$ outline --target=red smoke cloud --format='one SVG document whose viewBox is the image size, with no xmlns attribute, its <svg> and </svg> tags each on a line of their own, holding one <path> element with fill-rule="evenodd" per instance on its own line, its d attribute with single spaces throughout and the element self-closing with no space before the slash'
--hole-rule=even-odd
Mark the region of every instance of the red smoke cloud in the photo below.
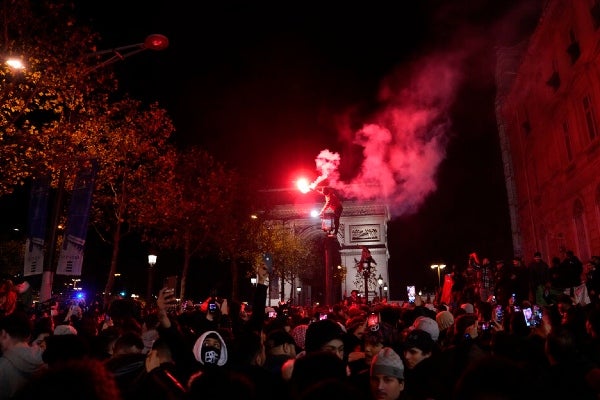
<svg viewBox="0 0 600 400">
<path fill-rule="evenodd" d="M 384 201 L 394 217 L 415 212 L 426 197 L 436 190 L 435 176 L 439 166 L 445 156 L 445 147 L 449 138 L 450 122 L 448 113 L 461 79 L 459 72 L 460 56 L 438 56 L 414 65 L 411 72 L 402 71 L 386 80 L 380 90 L 381 109 L 372 120 L 363 124 L 362 128 L 352 134 L 351 141 L 362 148 L 362 162 L 353 178 L 348 181 L 340 181 L 338 168 L 343 159 L 339 154 L 323 149 L 316 159 L 317 171 L 321 174 L 312 184 L 313 188 L 325 179 L 346 199 Z M 398 77 L 410 77 L 409 84 L 402 84 Z"/>
</svg>

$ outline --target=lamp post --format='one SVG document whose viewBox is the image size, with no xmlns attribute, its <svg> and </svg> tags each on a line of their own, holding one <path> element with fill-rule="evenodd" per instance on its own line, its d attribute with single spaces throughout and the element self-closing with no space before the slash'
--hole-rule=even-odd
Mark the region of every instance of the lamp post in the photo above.
<svg viewBox="0 0 600 400">
<path fill-rule="evenodd" d="M 377 280 L 379 288 L 379 296 L 380 302 L 383 297 L 382 288 L 383 283 L 383 279 L 380 273 Z"/>
<path fill-rule="evenodd" d="M 364 288 L 365 304 L 369 304 L 368 289 L 368 284 L 371 273 L 370 268 L 371 270 L 370 262 L 364 262 L 363 265 Z"/>
<path fill-rule="evenodd" d="M 300 305 L 301 303 L 300 299 L 301 295 L 302 288 L 299 285 L 297 288 L 296 286 L 297 298 L 297 305 Z"/>
<path fill-rule="evenodd" d="M 431 265 L 431 269 L 437 269 L 438 281 L 438 288 L 441 287 L 441 270 L 445 268 L 447 266 L 444 264 L 433 264 L 435 265 Z"/>
<path fill-rule="evenodd" d="M 149 303 L 152 297 L 153 282 L 154 268 L 153 268 L 156 263 L 157 259 L 156 255 L 151 254 L 149 255 L 148 256 L 148 262 L 149 268 L 148 266 L 147 288 L 147 292 L 146 299 L 147 303 Z"/>
<path fill-rule="evenodd" d="M 250 280 L 252 285 L 255 286 L 256 286 L 257 282 L 257 278 L 256 277 L 252 277 Z"/>
<path fill-rule="evenodd" d="M 384 283 L 383 289 L 385 294 L 385 299 L 387 302 L 388 298 L 388 287 L 387 283 Z"/>
</svg>

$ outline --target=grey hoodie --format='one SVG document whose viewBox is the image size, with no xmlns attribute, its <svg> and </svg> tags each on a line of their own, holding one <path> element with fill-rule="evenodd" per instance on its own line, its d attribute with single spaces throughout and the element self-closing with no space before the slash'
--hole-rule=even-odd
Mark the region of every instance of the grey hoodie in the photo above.
<svg viewBox="0 0 600 400">
<path fill-rule="evenodd" d="M 46 367 L 42 359 L 43 350 L 37 346 L 33 347 L 26 344 L 22 344 L 9 349 L 0 356 L 0 400 L 10 399 L 14 394 L 30 380 L 33 374 Z"/>
</svg>

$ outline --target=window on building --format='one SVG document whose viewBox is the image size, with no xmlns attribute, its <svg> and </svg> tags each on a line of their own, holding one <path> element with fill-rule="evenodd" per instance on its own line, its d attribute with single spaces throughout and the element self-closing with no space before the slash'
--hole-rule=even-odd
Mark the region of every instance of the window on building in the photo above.
<svg viewBox="0 0 600 400">
<path fill-rule="evenodd" d="M 525 110 L 523 114 L 524 116 L 524 120 L 521 125 L 522 128 L 525 135 L 529 135 L 531 133 L 532 129 L 532 128 L 528 114 L 527 110 Z"/>
<path fill-rule="evenodd" d="M 583 96 L 583 106 L 586 124 L 590 140 L 594 140 L 597 136 L 597 126 L 591 99 L 589 95 Z"/>
<path fill-rule="evenodd" d="M 565 149 L 568 161 L 571 162 L 573 159 L 573 155 L 572 151 L 571 142 L 569 131 L 569 126 L 567 122 L 563 122 L 562 126 L 563 130 L 563 135 L 565 147 Z"/>
<path fill-rule="evenodd" d="M 552 88 L 555 93 L 559 88 L 561 83 L 560 76 L 558 72 L 559 71 L 554 70 L 546 82 L 546 84 Z"/>
<path fill-rule="evenodd" d="M 596 217 L 597 224 L 600 229 L 600 185 L 598 185 L 596 189 L 595 199 Z"/>
<path fill-rule="evenodd" d="M 579 43 L 576 38 L 575 35 L 574 31 L 572 29 L 569 31 L 569 35 L 570 43 L 566 50 L 570 57 L 571 64 L 575 64 L 575 62 L 579 59 L 581 55 L 581 51 Z"/>
<path fill-rule="evenodd" d="M 587 239 L 587 235 L 585 226 L 584 215 L 584 208 L 583 204 L 580 199 L 577 199 L 574 204 L 573 213 L 573 217 L 578 248 L 579 255 L 581 260 L 586 260 L 590 258 L 590 254 Z"/>
<path fill-rule="evenodd" d="M 594 0 L 590 12 L 592 18 L 593 24 L 595 29 L 598 29 L 600 26 L 600 0 Z"/>
</svg>

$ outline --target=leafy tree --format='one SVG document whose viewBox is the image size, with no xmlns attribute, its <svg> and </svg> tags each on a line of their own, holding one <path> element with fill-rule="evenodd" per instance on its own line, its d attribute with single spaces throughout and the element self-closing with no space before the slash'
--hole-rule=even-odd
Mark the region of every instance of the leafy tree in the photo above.
<svg viewBox="0 0 600 400">
<path fill-rule="evenodd" d="M 113 246 L 109 273 L 105 289 L 105 304 L 107 304 L 113 287 L 121 241 L 124 237 L 137 229 L 141 230 L 148 220 L 145 216 L 154 209 L 156 199 L 148 192 L 148 183 L 158 178 L 167 179 L 176 158 L 175 148 L 168 142 L 174 129 L 165 110 L 152 103 L 147 109 L 138 101 L 126 99 L 115 103 L 107 110 L 104 130 L 99 133 L 102 138 L 93 149 L 93 155 L 101 161 L 94 194 L 93 223 L 106 240 Z M 163 199 L 167 193 L 163 193 L 158 197 Z"/>
<path fill-rule="evenodd" d="M 0 10 L 3 28 L 0 46 L 4 55 L 12 55 L 21 59 L 25 65 L 24 70 L 15 70 L 3 62 L 0 67 L 0 148 L 3 166 L 0 176 L 0 195 L 11 193 L 16 185 L 22 185 L 30 178 L 50 173 L 55 187 L 61 171 L 74 170 L 80 155 L 85 152 L 85 140 L 99 128 L 98 113 L 114 86 L 114 81 L 108 73 L 83 74 L 94 61 L 89 55 L 94 49 L 94 44 L 99 38 L 87 28 L 78 24 L 66 2 L 46 1 L 35 2 L 35 8 L 31 2 L 14 2 L 4 1 Z"/>
<path fill-rule="evenodd" d="M 1 272 L 0 280 L 5 277 L 13 277 L 22 274 L 23 268 L 24 249 L 22 241 L 12 240 L 3 240 L 0 244 L 0 274 Z"/>
<path fill-rule="evenodd" d="M 169 248 L 183 251 L 183 264 L 181 276 L 180 291 L 181 298 L 185 298 L 186 290 L 186 282 L 193 256 L 201 257 L 210 253 L 219 254 L 219 244 L 235 234 L 223 228 L 230 226 L 235 202 L 235 195 L 238 178 L 236 174 L 199 147 L 193 146 L 178 152 L 177 157 L 172 158 L 171 173 L 156 179 L 149 180 L 147 186 L 148 195 L 155 198 L 154 207 L 143 210 L 141 217 L 145 222 L 145 239 L 162 248 Z"/>
<path fill-rule="evenodd" d="M 310 278 L 315 271 L 316 267 L 320 265 L 319 256 L 322 252 L 316 251 L 314 243 L 300 236 L 296 230 L 295 226 L 289 226 L 285 220 L 271 220 L 267 215 L 258 232 L 255 240 L 259 243 L 258 247 L 259 253 L 255 255 L 255 264 L 259 266 L 263 254 L 267 252 L 272 255 L 274 276 L 279 277 L 281 284 L 281 288 L 280 292 L 281 298 L 285 298 L 284 287 L 285 281 L 291 285 L 291 290 L 294 290 L 296 279 Z M 289 298 L 293 298 L 294 294 L 290 291 Z"/>
<path fill-rule="evenodd" d="M 54 188 L 69 187 L 82 160 L 94 158 L 100 166 L 93 203 L 94 213 L 93 221 L 98 229 L 112 239 L 113 248 L 110 271 L 105 291 L 106 296 L 110 295 L 122 234 L 140 224 L 138 216 L 149 201 L 144 192 L 144 181 L 150 176 L 160 174 L 164 165 L 169 166 L 174 153 L 167 142 L 174 128 L 165 111 L 154 104 L 143 108 L 141 103 L 126 97 L 118 98 L 117 83 L 109 68 L 97 68 L 100 59 L 93 56 L 99 36 L 77 21 L 70 3 L 66 1 L 42 1 L 35 2 L 16 2 L 4 1 L 0 10 L 3 26 L 1 47 L 6 54 L 21 55 L 27 67 L 20 71 L 11 70 L 3 62 L 0 71 L 0 156 L 4 165 L 0 174 L 0 195 L 12 192 L 16 185 L 22 185 L 29 179 L 50 174 Z"/>
<path fill-rule="evenodd" d="M 231 298 L 239 301 L 240 266 L 249 264 L 253 266 L 257 249 L 256 243 L 257 231 L 257 226 L 256 222 L 252 217 L 252 212 L 255 208 L 255 196 L 251 195 L 257 191 L 255 185 L 251 182 L 241 180 L 238 174 L 235 174 L 233 181 L 232 194 L 233 204 L 227 216 L 221 223 L 222 230 L 228 234 L 222 235 L 217 235 L 215 238 L 218 254 L 221 260 L 226 260 L 229 262 L 231 278 Z M 248 269 L 244 277 L 251 273 Z M 254 272 L 256 268 L 251 268 Z"/>
</svg>

